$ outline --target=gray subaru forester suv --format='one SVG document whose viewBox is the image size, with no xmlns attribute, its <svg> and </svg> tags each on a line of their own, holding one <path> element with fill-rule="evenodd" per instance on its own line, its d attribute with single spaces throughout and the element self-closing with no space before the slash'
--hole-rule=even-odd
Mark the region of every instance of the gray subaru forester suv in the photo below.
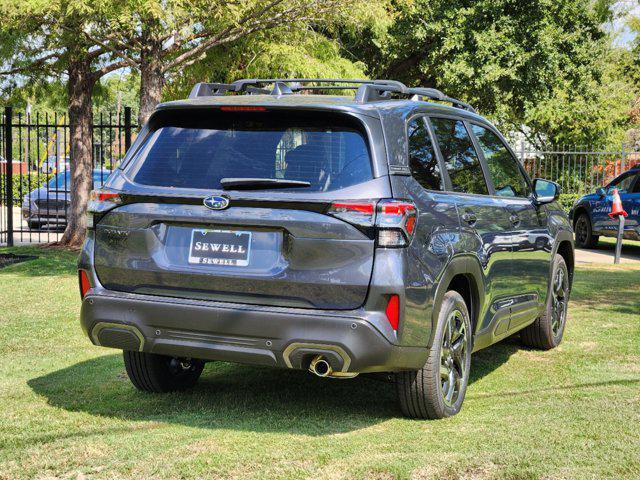
<svg viewBox="0 0 640 480">
<path fill-rule="evenodd" d="M 500 133 L 466 104 L 430 88 L 411 88 L 391 80 L 253 79 L 226 84 L 196 84 L 188 100 L 159 104 L 120 166 L 90 199 L 87 239 L 79 260 L 82 328 L 94 344 L 123 350 L 126 372 L 136 388 L 154 393 L 193 387 L 208 360 L 308 370 L 321 377 L 348 378 L 381 371 L 394 381 L 403 414 L 416 418 L 442 418 L 460 411 L 469 379 L 471 354 L 517 332 L 526 346 L 548 350 L 559 344 L 563 335 L 574 266 L 572 227 L 557 201 L 559 187 L 551 181 L 530 180 Z"/>
</svg>

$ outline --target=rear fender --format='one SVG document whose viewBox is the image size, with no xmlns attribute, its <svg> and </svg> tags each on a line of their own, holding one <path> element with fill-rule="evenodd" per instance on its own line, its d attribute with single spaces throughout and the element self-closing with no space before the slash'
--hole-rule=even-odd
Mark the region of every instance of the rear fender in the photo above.
<svg viewBox="0 0 640 480">
<path fill-rule="evenodd" d="M 472 328 L 475 338 L 475 329 L 480 314 L 481 308 L 485 301 L 484 288 L 479 287 L 483 284 L 481 268 L 478 261 L 473 256 L 467 255 L 459 255 L 452 258 L 444 270 L 442 276 L 438 281 L 434 299 L 434 307 L 432 311 L 432 333 L 429 342 L 429 348 L 433 343 L 440 310 L 445 295 L 448 290 L 452 280 L 457 275 L 463 275 L 470 280 L 471 298 L 471 305 L 467 305 L 471 316 Z"/>
</svg>

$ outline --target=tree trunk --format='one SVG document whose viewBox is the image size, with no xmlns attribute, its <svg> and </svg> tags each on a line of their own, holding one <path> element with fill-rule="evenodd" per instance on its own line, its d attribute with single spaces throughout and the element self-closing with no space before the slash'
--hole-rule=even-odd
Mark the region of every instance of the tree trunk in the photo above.
<svg viewBox="0 0 640 480">
<path fill-rule="evenodd" d="M 140 71 L 141 75 L 140 82 L 139 125 L 142 126 L 148 121 L 149 117 L 154 110 L 157 104 L 161 102 L 162 91 L 165 79 L 160 57 L 161 53 L 161 45 L 156 48 L 148 48 L 143 51 L 141 56 Z"/>
<path fill-rule="evenodd" d="M 95 84 L 95 78 L 91 71 L 91 61 L 84 58 L 70 62 L 68 70 L 69 74 L 68 87 L 70 138 L 70 161 L 71 187 L 70 198 L 71 202 L 67 215 L 67 227 L 60 241 L 61 246 L 78 247 L 82 245 L 85 237 L 87 204 L 92 186 L 92 125 L 93 121 L 92 102 L 92 91 Z"/>
</svg>

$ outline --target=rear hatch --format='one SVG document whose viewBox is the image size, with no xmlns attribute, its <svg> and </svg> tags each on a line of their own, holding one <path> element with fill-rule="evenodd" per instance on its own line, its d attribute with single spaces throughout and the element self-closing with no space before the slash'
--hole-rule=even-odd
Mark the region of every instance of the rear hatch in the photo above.
<svg viewBox="0 0 640 480">
<path fill-rule="evenodd" d="M 336 202 L 383 198 L 390 194 L 388 176 L 374 176 L 371 143 L 360 120 L 348 115 L 314 111 L 303 112 L 249 111 L 244 106 L 241 111 L 203 110 L 158 112 L 150 124 L 150 129 L 127 164 L 111 178 L 106 187 L 118 192 L 120 205 L 96 217 L 94 263 L 99 280 L 106 289 L 146 294 L 289 307 L 332 309 L 354 309 L 364 304 L 372 272 L 375 241 L 366 221 L 358 226 L 358 210 L 348 223 L 343 215 L 334 215 Z"/>
</svg>

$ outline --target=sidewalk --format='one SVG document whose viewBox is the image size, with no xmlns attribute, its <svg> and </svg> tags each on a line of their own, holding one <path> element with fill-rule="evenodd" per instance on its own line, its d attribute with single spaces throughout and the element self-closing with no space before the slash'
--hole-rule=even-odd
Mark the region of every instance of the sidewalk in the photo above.
<svg viewBox="0 0 640 480">
<path fill-rule="evenodd" d="M 615 253 L 615 239 L 603 239 L 596 249 L 575 249 L 575 259 L 577 264 L 598 263 L 613 264 Z M 624 241 L 622 245 L 622 251 L 620 264 L 640 264 L 640 243 L 636 242 Z"/>
</svg>

